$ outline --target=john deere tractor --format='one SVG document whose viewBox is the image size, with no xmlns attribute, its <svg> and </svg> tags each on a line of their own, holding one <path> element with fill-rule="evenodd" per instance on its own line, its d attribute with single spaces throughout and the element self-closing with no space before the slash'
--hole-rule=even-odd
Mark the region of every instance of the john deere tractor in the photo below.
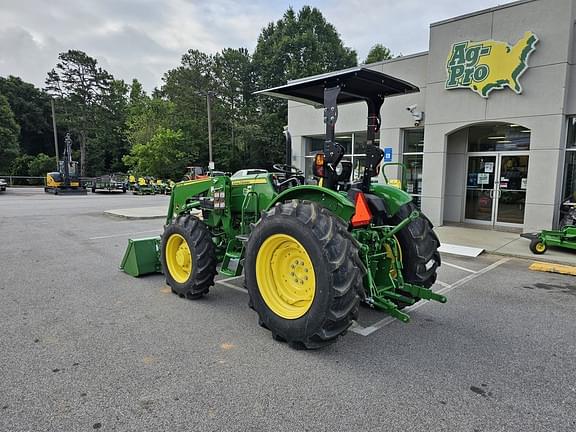
<svg viewBox="0 0 576 432">
<path fill-rule="evenodd" d="M 270 330 L 274 339 L 288 342 L 293 347 L 312 349 L 325 346 L 344 334 L 358 316 L 361 302 L 408 323 L 410 316 L 402 309 L 422 299 L 445 302 L 447 298 L 432 291 L 440 261 L 439 242 L 428 219 L 417 210 L 410 195 L 395 187 L 374 182 L 379 172 L 384 153 L 374 142 L 380 123 L 380 110 L 385 97 L 419 91 L 417 87 L 382 73 L 362 68 L 355 68 L 265 90 L 258 93 L 307 103 L 323 108 L 326 133 L 323 152 L 316 155 L 313 168 L 318 185 L 305 185 L 303 173 L 290 165 L 290 157 L 285 165 L 275 165 L 276 173 L 258 173 L 241 177 L 218 176 L 181 182 L 173 188 L 163 236 L 130 241 L 121 268 L 135 276 L 161 270 L 173 292 L 183 298 L 196 299 L 208 294 L 218 270 L 224 276 L 238 276 L 244 273 L 250 306 L 258 315 L 260 325 Z M 361 180 L 351 182 L 351 163 L 343 159 L 344 149 L 335 139 L 335 127 L 338 117 L 338 104 L 366 101 L 368 108 L 366 163 Z"/>
</svg>

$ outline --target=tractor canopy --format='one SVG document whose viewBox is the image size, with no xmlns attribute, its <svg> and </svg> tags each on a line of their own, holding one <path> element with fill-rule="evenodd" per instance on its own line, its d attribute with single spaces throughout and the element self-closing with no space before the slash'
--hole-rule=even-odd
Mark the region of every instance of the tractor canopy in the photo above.
<svg viewBox="0 0 576 432">
<path fill-rule="evenodd" d="M 380 164 L 385 154 L 376 143 L 376 136 L 381 126 L 380 109 L 386 97 L 417 92 L 419 88 L 407 82 L 380 72 L 362 67 L 356 67 L 348 69 L 293 81 L 286 85 L 260 91 L 256 93 L 300 102 L 324 109 L 324 122 L 326 127 L 324 148 L 319 160 L 315 160 L 314 165 L 319 167 L 315 172 L 325 187 L 337 190 L 340 179 L 336 168 L 344 156 L 344 147 L 335 141 L 335 127 L 338 117 L 338 105 L 364 101 L 368 107 L 366 150 L 366 158 L 361 188 L 365 193 L 370 190 L 371 178 L 377 176 L 380 171 Z"/>
<path fill-rule="evenodd" d="M 296 101 L 312 105 L 318 108 L 324 107 L 324 89 L 339 86 L 341 90 L 338 96 L 337 104 L 345 104 L 369 100 L 376 97 L 382 100 L 386 97 L 410 93 L 419 92 L 419 88 L 405 81 L 374 70 L 361 67 L 356 67 L 345 70 L 323 74 L 292 81 L 286 85 L 259 91 L 255 93 Z"/>
</svg>

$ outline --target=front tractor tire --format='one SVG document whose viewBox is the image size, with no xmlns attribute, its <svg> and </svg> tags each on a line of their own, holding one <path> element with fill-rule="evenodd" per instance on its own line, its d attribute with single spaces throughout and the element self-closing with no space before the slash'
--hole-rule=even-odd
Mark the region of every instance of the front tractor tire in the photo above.
<svg viewBox="0 0 576 432">
<path fill-rule="evenodd" d="M 210 286 L 213 286 L 217 262 L 214 244 L 209 231 L 204 223 L 192 215 L 180 215 L 167 225 L 162 236 L 161 251 L 162 267 L 166 278 L 166 282 L 171 288 L 173 292 L 181 297 L 191 299 L 197 299 L 208 293 Z"/>
<path fill-rule="evenodd" d="M 258 313 L 260 325 L 270 330 L 275 340 L 285 341 L 294 348 L 317 349 L 335 341 L 340 335 L 344 334 L 358 314 L 359 299 L 363 295 L 363 266 L 359 259 L 358 249 L 344 222 L 328 210 L 313 202 L 295 200 L 285 203 L 280 203 L 262 215 L 261 219 L 253 228 L 246 245 L 245 279 L 250 298 L 250 306 Z"/>
</svg>

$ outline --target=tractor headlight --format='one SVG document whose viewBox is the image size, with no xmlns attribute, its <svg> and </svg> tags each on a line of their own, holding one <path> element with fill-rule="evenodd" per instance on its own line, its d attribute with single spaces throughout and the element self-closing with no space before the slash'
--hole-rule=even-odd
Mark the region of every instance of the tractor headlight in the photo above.
<svg viewBox="0 0 576 432">
<path fill-rule="evenodd" d="M 225 195 L 224 191 L 214 191 L 213 197 L 214 199 L 214 209 L 223 209 L 226 207 L 225 202 Z"/>
</svg>

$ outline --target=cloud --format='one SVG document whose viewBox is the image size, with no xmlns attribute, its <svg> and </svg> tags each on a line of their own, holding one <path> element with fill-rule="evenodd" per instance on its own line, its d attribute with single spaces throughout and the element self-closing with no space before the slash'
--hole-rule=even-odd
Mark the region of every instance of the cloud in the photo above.
<svg viewBox="0 0 576 432">
<path fill-rule="evenodd" d="M 100 0 L 96 1 L 54 0 L 42 2 L 31 0 L 8 1 L 0 0 L 0 21 L 3 25 L 0 35 L 0 75 L 15 75 L 42 87 L 47 72 L 56 65 L 58 53 L 70 49 L 79 49 L 98 59 L 101 66 L 128 82 L 136 76 L 148 90 L 160 85 L 163 73 L 179 64 L 181 55 L 191 48 L 213 53 L 227 47 L 253 49 L 262 28 L 272 21 L 280 19 L 284 11 L 291 5 L 297 10 L 306 2 L 301 0 L 281 1 L 254 0 L 248 3 L 235 0 L 163 0 Z M 445 0 L 434 2 L 434 8 L 419 0 L 315 0 L 306 3 L 319 8 L 328 20 L 335 25 L 346 45 L 358 50 L 360 62 L 374 43 L 383 43 L 395 53 L 408 54 L 428 49 L 428 26 L 432 22 L 494 5 L 497 1 L 485 0 Z"/>
</svg>

